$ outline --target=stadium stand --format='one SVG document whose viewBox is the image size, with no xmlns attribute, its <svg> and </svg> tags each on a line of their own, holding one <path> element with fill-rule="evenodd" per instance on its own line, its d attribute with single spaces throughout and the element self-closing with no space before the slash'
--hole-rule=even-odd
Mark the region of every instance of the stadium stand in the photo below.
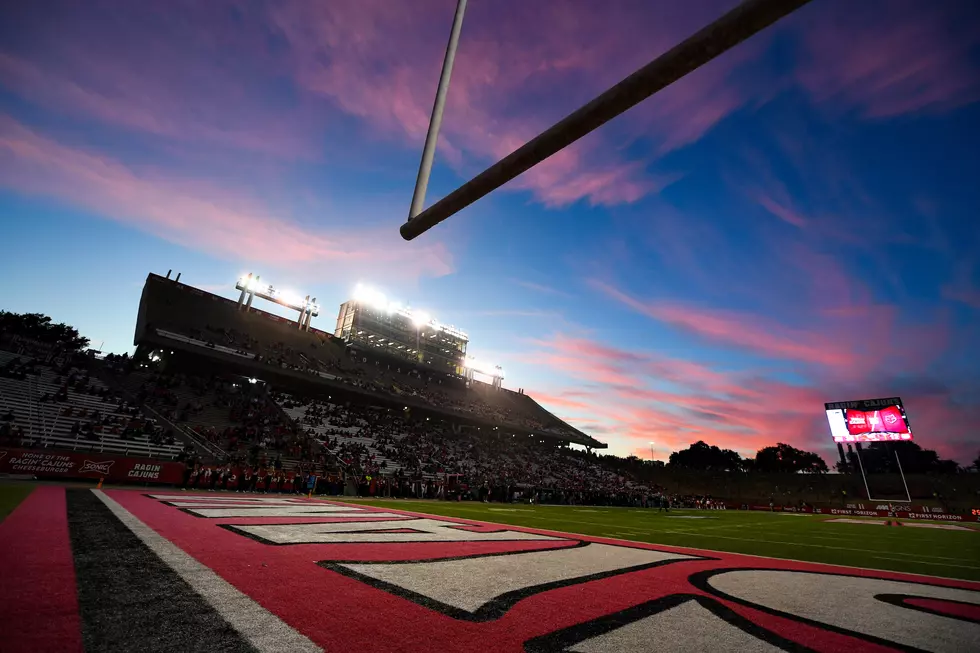
<svg viewBox="0 0 980 653">
<path fill-rule="evenodd" d="M 332 335 L 315 329 L 301 331 L 296 323 L 251 307 L 240 310 L 235 302 L 151 273 L 147 279 L 141 300 L 134 343 L 146 346 L 210 354 L 238 364 L 243 373 L 260 374 L 270 369 L 315 380 L 323 390 L 338 390 L 342 388 L 375 398 L 385 397 L 389 405 L 402 403 L 439 412 L 447 417 L 465 417 L 474 421 L 557 437 L 593 448 L 605 448 L 603 444 L 558 419 L 524 394 L 476 382 L 468 386 L 463 378 L 436 372 L 400 359 L 350 348 Z"/>
<path fill-rule="evenodd" d="M 23 446 L 65 449 L 75 451 L 91 451 L 176 460 L 185 447 L 153 420 L 144 417 L 138 407 L 121 400 L 105 385 L 77 367 L 67 365 L 58 369 L 12 352 L 0 351 L 0 416 L 3 441 Z"/>
<path fill-rule="evenodd" d="M 198 488 L 205 478 L 280 478 L 273 486 L 295 492 L 312 474 L 324 480 L 316 492 L 399 497 L 437 497 L 484 501 L 532 501 L 545 503 L 645 506 L 769 505 L 830 505 L 842 508 L 866 499 L 861 477 L 854 474 L 792 474 L 702 471 L 653 464 L 569 447 L 572 442 L 594 447 L 600 444 L 547 412 L 526 394 L 504 390 L 373 352 L 349 348 L 333 336 L 254 309 L 238 310 L 237 303 L 152 274 L 143 290 L 135 337 L 137 355 L 96 357 L 64 344 L 14 338 L 0 355 L 0 437 L 5 445 L 98 452 L 186 461 Z M 977 474 L 907 474 L 908 489 L 915 502 L 950 510 L 974 508 L 980 496 Z M 882 475 L 882 487 L 900 482 Z"/>
</svg>

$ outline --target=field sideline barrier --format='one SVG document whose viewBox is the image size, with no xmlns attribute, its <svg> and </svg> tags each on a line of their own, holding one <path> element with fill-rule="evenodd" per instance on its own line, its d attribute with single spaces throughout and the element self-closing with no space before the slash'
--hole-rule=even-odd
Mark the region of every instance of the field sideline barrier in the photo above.
<svg viewBox="0 0 980 653">
<path fill-rule="evenodd" d="M 0 448 L 0 473 L 15 475 L 27 475 L 49 479 L 102 479 L 110 483 L 142 483 L 181 484 L 185 468 L 185 464 L 159 460 L 100 454 L 93 452 L 80 452 Z"/>
<path fill-rule="evenodd" d="M 980 522 L 980 514 L 958 514 L 930 512 L 901 509 L 892 511 L 875 509 L 834 508 L 824 507 L 807 507 L 801 508 L 790 506 L 775 506 L 771 508 L 766 505 L 730 504 L 725 508 L 730 511 L 739 509 L 748 510 L 781 512 L 839 516 L 875 517 L 952 522 Z"/>
</svg>

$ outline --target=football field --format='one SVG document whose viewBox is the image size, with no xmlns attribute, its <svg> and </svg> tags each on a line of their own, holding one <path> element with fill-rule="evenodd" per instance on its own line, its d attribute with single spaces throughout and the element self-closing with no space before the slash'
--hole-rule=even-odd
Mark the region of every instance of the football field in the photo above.
<svg viewBox="0 0 980 653">
<path fill-rule="evenodd" d="M 292 652 L 296 651 L 602 653 L 737 651 L 814 651 L 843 653 L 897 651 L 974 652 L 980 639 L 980 583 L 976 527 L 957 524 L 957 529 L 842 522 L 833 517 L 726 511 L 659 511 L 639 509 L 398 501 L 339 501 L 280 495 L 50 485 L 0 485 L 0 508 L 10 511 L 0 524 L 0 596 L 0 649 L 7 653 L 57 651 L 207 651 Z"/>
<path fill-rule="evenodd" d="M 672 510 L 668 513 L 652 509 L 610 507 L 484 504 L 471 502 L 420 501 L 410 500 L 352 501 L 383 508 L 394 508 L 438 515 L 649 543 L 701 548 L 720 551 L 974 580 L 980 580 L 980 523 L 898 520 L 903 526 L 888 526 L 882 523 L 895 520 L 749 511 Z"/>
</svg>

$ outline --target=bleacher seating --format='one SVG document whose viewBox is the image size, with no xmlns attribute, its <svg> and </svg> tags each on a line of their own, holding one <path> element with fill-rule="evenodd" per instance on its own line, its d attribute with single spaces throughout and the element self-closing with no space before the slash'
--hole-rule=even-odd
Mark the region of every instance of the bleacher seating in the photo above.
<svg viewBox="0 0 980 653">
<path fill-rule="evenodd" d="M 414 399 L 448 414 L 454 413 L 493 424 L 554 434 L 591 446 L 604 446 L 555 417 L 525 394 L 492 387 L 478 381 L 468 387 L 463 379 L 374 352 L 348 350 L 341 341 L 324 332 L 299 330 L 295 323 L 255 309 L 239 310 L 235 302 L 155 275 L 149 275 L 141 302 L 138 337 L 160 342 L 179 342 L 204 351 L 209 350 L 282 368 L 318 374 L 324 378 L 354 386 L 366 392 Z"/>
<path fill-rule="evenodd" d="M 324 448 L 346 464 L 354 461 L 344 459 L 348 451 L 358 450 L 381 473 L 393 474 L 406 469 L 405 465 L 387 456 L 378 447 L 376 438 L 378 433 L 372 430 L 368 421 L 349 413 L 341 407 L 330 403 L 305 400 L 284 395 L 278 398 L 278 402 L 288 416 L 297 421 L 301 428 L 311 433 Z M 402 434 L 391 434 L 399 439 Z"/>
<path fill-rule="evenodd" d="M 13 444 L 30 447 L 44 447 L 167 459 L 175 459 L 183 449 L 183 443 L 175 441 L 168 443 L 153 422 L 142 416 L 138 409 L 119 401 L 104 384 L 94 378 L 88 378 L 83 391 L 64 381 L 73 371 L 81 380 L 83 373 L 77 370 L 67 370 L 63 376 L 50 367 L 6 351 L 0 351 L 0 368 L 19 362 L 30 366 L 30 370 L 15 377 L 0 375 L 0 415 L 14 418 L 8 421 L 10 439 L 18 440 Z M 63 401 L 56 400 L 60 390 L 63 394 Z M 93 429 L 89 432 L 85 426 L 91 423 Z"/>
</svg>

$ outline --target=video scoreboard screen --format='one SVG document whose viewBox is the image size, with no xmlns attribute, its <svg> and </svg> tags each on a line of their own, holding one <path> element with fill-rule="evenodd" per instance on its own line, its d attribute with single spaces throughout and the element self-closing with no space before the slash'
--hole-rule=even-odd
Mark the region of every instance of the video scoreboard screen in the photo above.
<svg viewBox="0 0 980 653">
<path fill-rule="evenodd" d="M 908 419 L 901 399 L 897 397 L 830 403 L 824 404 L 834 441 L 839 443 L 852 442 L 904 441 L 913 439 Z"/>
</svg>

